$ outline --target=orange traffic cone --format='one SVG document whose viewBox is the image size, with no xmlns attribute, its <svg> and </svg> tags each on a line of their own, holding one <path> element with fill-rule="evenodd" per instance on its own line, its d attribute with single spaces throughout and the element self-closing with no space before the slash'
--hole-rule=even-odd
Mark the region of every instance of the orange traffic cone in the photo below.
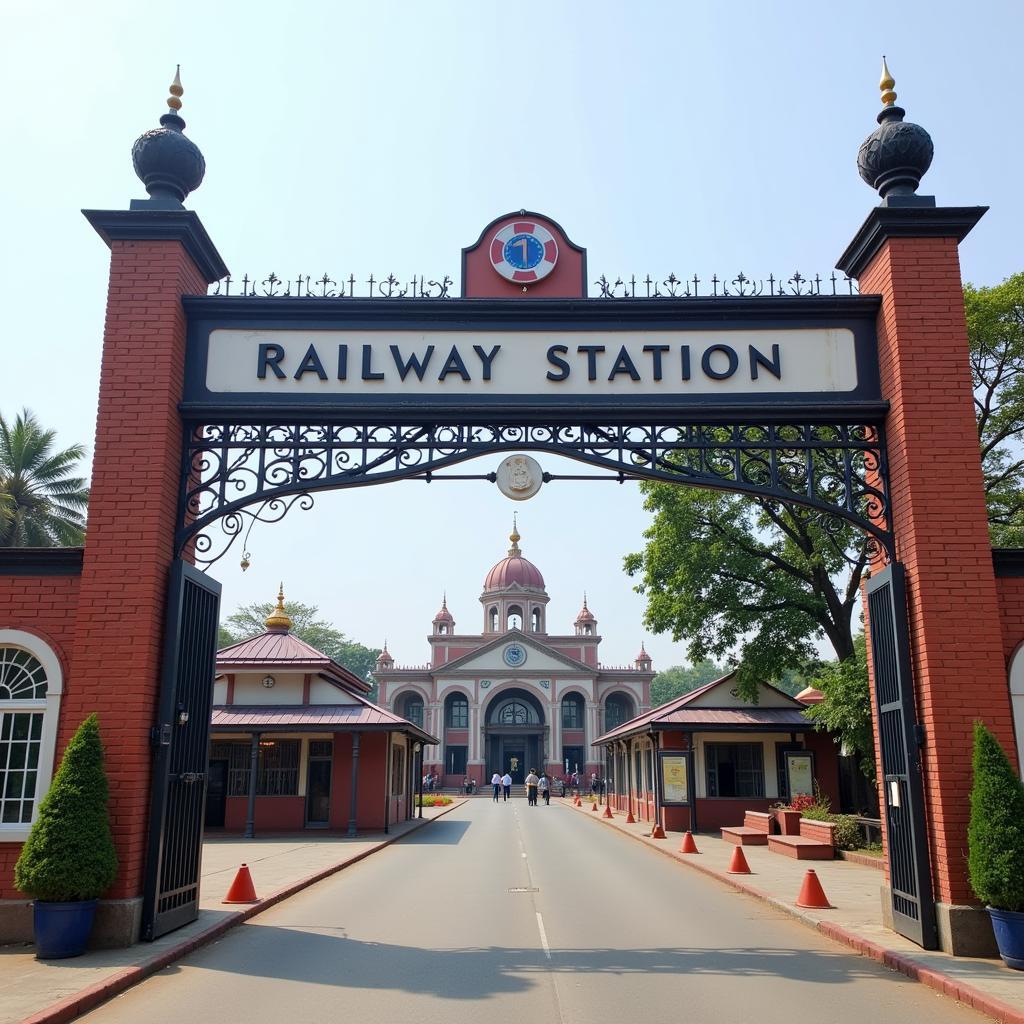
<svg viewBox="0 0 1024 1024">
<path fill-rule="evenodd" d="M 578 807 L 582 806 L 582 802 L 580 797 L 578 794 L 573 801 L 574 806 Z"/>
<path fill-rule="evenodd" d="M 626 823 L 631 824 L 635 823 L 636 821 L 631 809 L 628 811 L 626 819 L 625 818 Z"/>
<path fill-rule="evenodd" d="M 591 806 L 591 810 L 595 813 L 598 809 L 598 804 L 594 801 Z"/>
<path fill-rule="evenodd" d="M 610 805 L 606 803 L 604 811 L 602 817 L 606 819 L 612 819 L 614 816 L 611 810 Z"/>
<path fill-rule="evenodd" d="M 247 866 L 244 862 L 238 870 L 225 898 L 221 902 L 227 904 L 242 904 L 259 902 L 256 894 L 250 872 Z"/>
<path fill-rule="evenodd" d="M 684 835 L 679 852 L 686 854 L 699 854 L 699 850 L 697 847 L 691 832 L 687 830 Z"/>
<path fill-rule="evenodd" d="M 665 839 L 666 835 L 660 822 L 655 822 L 649 837 L 656 839 Z"/>
<path fill-rule="evenodd" d="M 742 846 L 735 846 L 732 855 L 727 873 L 748 874 L 752 873 L 745 856 Z"/>
<path fill-rule="evenodd" d="M 801 889 L 796 901 L 796 906 L 812 909 L 834 909 L 827 899 L 816 873 L 813 869 L 808 869 L 804 878 Z"/>
</svg>

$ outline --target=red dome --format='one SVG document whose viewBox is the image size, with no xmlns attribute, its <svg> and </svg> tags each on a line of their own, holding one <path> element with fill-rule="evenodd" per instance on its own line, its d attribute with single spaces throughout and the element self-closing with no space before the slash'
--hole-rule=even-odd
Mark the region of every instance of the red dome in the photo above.
<svg viewBox="0 0 1024 1024">
<path fill-rule="evenodd" d="M 497 563 L 490 571 L 484 581 L 484 591 L 507 589 L 512 584 L 544 590 L 545 585 L 542 575 L 535 565 L 523 557 L 518 543 L 521 538 L 515 525 L 510 536 L 511 546 L 508 551 L 508 557 Z"/>
<path fill-rule="evenodd" d="M 520 556 L 509 556 L 496 564 L 489 572 L 484 582 L 484 590 L 503 590 L 513 584 L 536 589 L 544 589 L 545 585 L 543 577 L 538 568 L 528 560 Z"/>
</svg>

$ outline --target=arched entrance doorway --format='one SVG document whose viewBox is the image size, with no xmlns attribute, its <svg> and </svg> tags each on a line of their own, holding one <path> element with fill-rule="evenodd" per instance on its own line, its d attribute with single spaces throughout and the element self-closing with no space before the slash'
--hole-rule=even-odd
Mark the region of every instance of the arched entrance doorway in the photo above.
<svg viewBox="0 0 1024 1024">
<path fill-rule="evenodd" d="M 515 784 L 521 784 L 530 770 L 544 764 L 549 729 L 541 706 L 534 696 L 524 689 L 508 688 L 495 695 L 486 707 L 484 737 L 488 771 L 509 772 Z"/>
</svg>

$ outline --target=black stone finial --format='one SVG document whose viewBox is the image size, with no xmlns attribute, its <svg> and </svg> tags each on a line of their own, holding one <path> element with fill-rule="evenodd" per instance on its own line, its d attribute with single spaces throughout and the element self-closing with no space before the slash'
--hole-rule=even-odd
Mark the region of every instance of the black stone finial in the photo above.
<svg viewBox="0 0 1024 1024">
<path fill-rule="evenodd" d="M 934 149 L 930 134 L 919 125 L 904 121 L 905 109 L 895 105 L 896 94 L 893 90 L 894 83 L 883 58 L 883 74 L 880 84 L 884 106 L 877 118 L 879 126 L 861 145 L 857 160 L 859 174 L 865 182 L 878 191 L 884 201 L 888 203 L 891 197 L 913 197 L 933 158 Z M 924 201 L 925 197 L 917 197 L 910 202 Z"/>
<path fill-rule="evenodd" d="M 161 127 L 143 133 L 133 145 L 132 156 L 135 172 L 142 181 L 152 200 L 181 204 L 187 195 L 200 186 L 205 173 L 205 161 L 198 147 L 182 133 L 186 125 L 179 114 L 182 91 L 178 72 L 170 88 L 171 95 L 167 101 L 170 110 L 159 119 Z"/>
</svg>

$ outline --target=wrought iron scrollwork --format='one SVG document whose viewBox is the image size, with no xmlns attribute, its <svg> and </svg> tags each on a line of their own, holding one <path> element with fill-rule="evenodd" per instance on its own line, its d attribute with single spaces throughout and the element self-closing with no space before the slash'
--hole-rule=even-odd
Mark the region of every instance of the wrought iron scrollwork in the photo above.
<svg viewBox="0 0 1024 1024">
<path fill-rule="evenodd" d="M 422 275 L 415 275 L 406 282 L 391 274 L 379 279 L 372 274 L 364 281 L 358 281 L 354 274 L 336 279 L 325 273 L 318 278 L 300 273 L 293 278 L 283 278 L 272 272 L 263 278 L 246 274 L 239 280 L 228 276 L 212 284 L 209 292 L 211 296 L 234 298 L 351 298 L 360 297 L 392 299 L 399 298 L 449 299 L 454 280 L 446 275 L 439 280 L 429 279 Z"/>
<path fill-rule="evenodd" d="M 674 272 L 661 280 L 648 274 L 641 278 L 631 274 L 628 278 L 618 277 L 612 282 L 604 274 L 593 283 L 598 289 L 597 297 L 603 299 L 662 299 L 761 297 L 793 297 L 854 295 L 858 293 L 856 282 L 846 275 L 839 276 L 833 271 L 827 278 L 817 274 L 809 278 L 796 271 L 791 276 L 771 274 L 762 279 L 750 279 L 742 271 L 730 279 L 716 274 L 705 280 L 695 274 L 685 279 L 677 277 Z"/>
<path fill-rule="evenodd" d="M 325 424 L 239 424 L 196 426 L 186 431 L 183 497 L 177 548 L 192 544 L 198 562 L 207 564 L 223 556 L 242 532 L 254 524 L 280 521 L 296 503 L 303 509 L 313 506 L 312 492 L 414 478 L 437 479 L 440 471 L 486 454 L 523 450 L 560 455 L 608 472 L 613 478 L 659 480 L 738 492 L 764 500 L 799 506 L 829 534 L 836 537 L 841 524 L 852 523 L 866 533 L 872 551 L 891 559 L 892 543 L 884 442 L 879 427 L 867 425 L 804 423 L 602 425 L 558 422 L 549 424 L 347 425 Z"/>
</svg>

